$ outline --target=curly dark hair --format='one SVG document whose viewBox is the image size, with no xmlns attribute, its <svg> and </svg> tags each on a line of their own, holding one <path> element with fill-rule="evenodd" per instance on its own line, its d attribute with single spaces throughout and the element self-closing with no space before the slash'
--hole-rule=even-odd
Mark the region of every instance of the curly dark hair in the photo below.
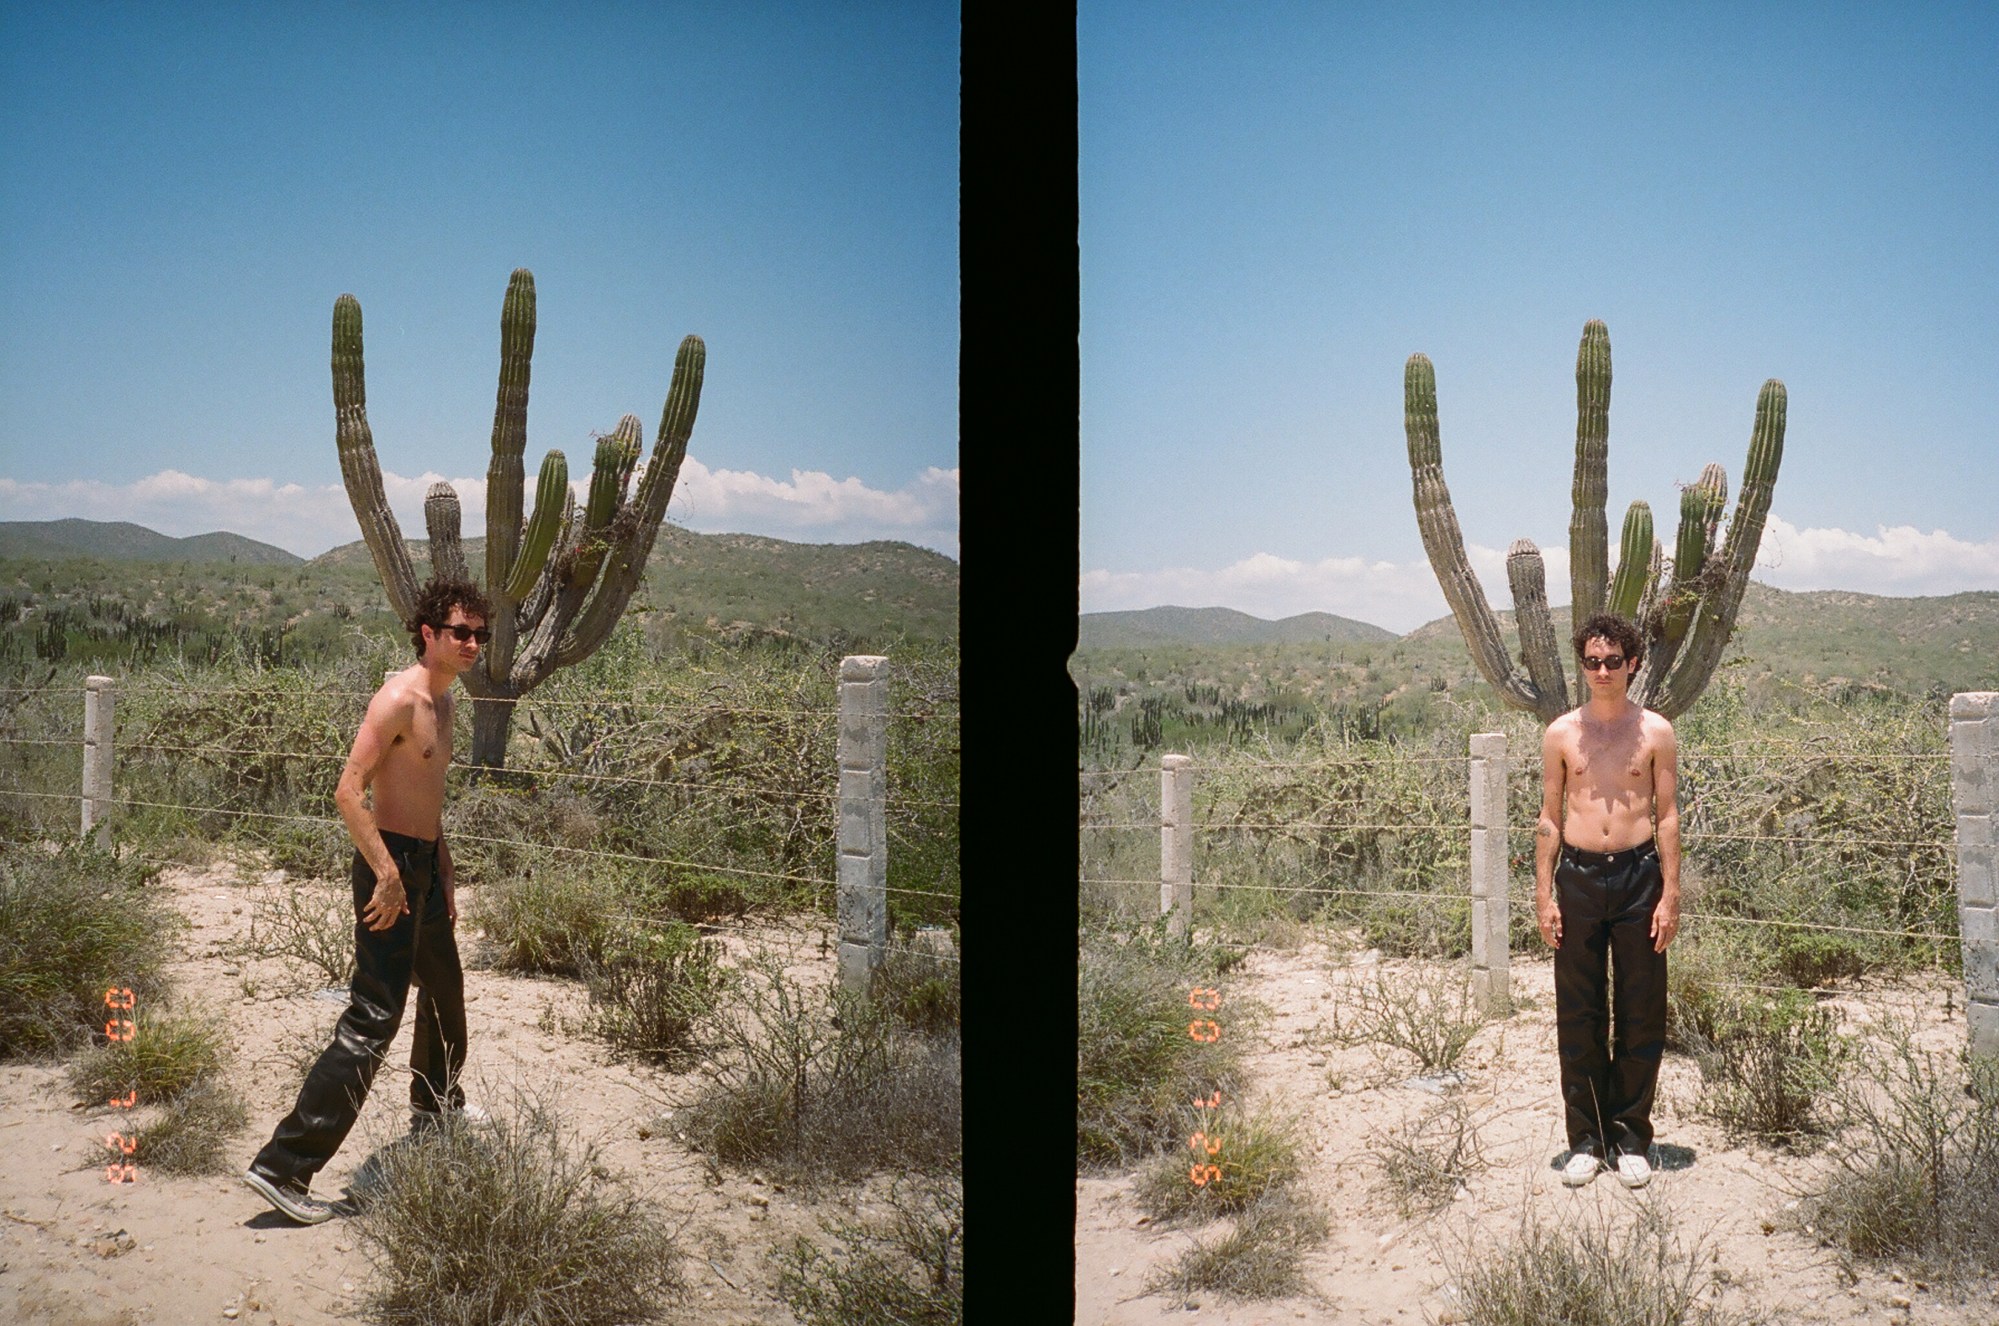
<svg viewBox="0 0 1999 1326">
<path fill-rule="evenodd" d="M 1627 618 L 1614 613 L 1600 612 L 1588 618 L 1575 631 L 1572 642 L 1578 657 L 1583 654 L 1588 640 L 1600 638 L 1616 645 L 1627 660 L 1642 660 L 1644 651 L 1642 635 L 1637 626 Z"/>
<path fill-rule="evenodd" d="M 492 611 L 489 601 L 480 588 L 469 580 L 434 578 L 422 585 L 415 602 L 413 616 L 406 624 L 418 658 L 423 659 L 424 643 L 421 627 L 426 625 L 441 629 L 454 607 L 461 608 L 467 616 L 475 616 L 490 622 Z"/>
</svg>

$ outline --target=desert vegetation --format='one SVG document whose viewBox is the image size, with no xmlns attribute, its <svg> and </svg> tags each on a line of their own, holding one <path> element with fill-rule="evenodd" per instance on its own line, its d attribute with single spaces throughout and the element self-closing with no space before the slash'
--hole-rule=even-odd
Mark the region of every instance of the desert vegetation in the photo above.
<svg viewBox="0 0 1999 1326">
<path fill-rule="evenodd" d="M 868 1183 L 892 1183 L 897 1198 L 888 1220 L 823 1218 L 758 1273 L 802 1322 L 872 1322 L 884 1302 L 927 1322 L 960 1320 L 963 1294 L 957 927 L 958 700 L 955 644 L 947 631 L 898 637 L 864 623 L 824 624 L 841 599 L 821 582 L 818 607 L 740 604 L 758 620 L 687 619 L 639 599 L 602 649 L 522 702 L 502 771 L 452 770 L 446 825 L 460 877 L 461 948 L 471 966 L 575 991 L 565 1014 L 545 1006 L 542 1030 L 642 1076 L 693 1083 L 672 1122 L 648 1121 L 638 1136 L 683 1139 L 720 1187 L 781 1179 L 811 1203 L 839 1203 Z M 324 1032 L 244 1035 L 245 1016 L 186 1001 L 167 978 L 185 931 L 166 882 L 193 868 L 231 892 L 230 936 L 201 941 L 238 983 L 211 992 L 252 1010 L 261 999 L 307 999 L 348 979 L 353 946 L 346 832 L 333 816 L 330 790 L 370 692 L 410 658 L 407 638 L 365 600 L 373 573 L 337 558 L 324 566 L 211 568 L 184 582 L 125 564 L 65 576 L 22 567 L 0 637 L 0 1058 L 57 1064 L 78 1100 L 136 1095 L 128 1157 L 157 1176 L 241 1171 L 248 1111 L 229 1085 L 247 1054 L 302 1073 L 324 1045 Z M 443 1128 L 375 1149 L 349 1215 L 374 1257 L 365 1310 L 377 1321 L 639 1321 L 684 1298 L 689 1217 L 607 1167 L 600 1141 L 571 1127 L 561 1098 L 538 1091 L 490 1101 L 493 1128 Z M 838 659 L 868 647 L 889 653 L 890 951 L 866 992 L 834 989 L 830 950 L 806 944 L 833 916 Z M 115 852 L 75 841 L 83 675 L 118 675 Z M 103 1035 L 104 988 L 134 989 L 139 1012 L 129 1043 Z M 294 622 L 273 648 L 265 624 L 305 606 L 338 628 L 307 649 Z M 177 595 L 212 615 L 154 629 Z M 655 560 L 688 557 L 691 539 L 666 530 Z M 896 548 L 871 554 L 896 592 Z M 781 598 L 790 575 L 771 568 L 766 587 Z"/>
<path fill-rule="evenodd" d="M 1973 1321 L 1999 1285 L 1974 1210 L 1990 1208 L 1988 1071 L 1939 1041 L 1937 993 L 1920 1036 L 1876 1015 L 1910 985 L 1929 993 L 1961 981 L 1944 682 L 1905 686 L 1775 671 L 1764 656 L 1737 652 L 1679 721 L 1686 926 L 1672 953 L 1660 1177 L 1634 1206 L 1611 1177 L 1557 1205 L 1560 1128 L 1534 1149 L 1519 1116 L 1553 1113 L 1554 1043 L 1532 910 L 1531 828 L 1539 802 L 1539 722 L 1490 699 L 1446 620 L 1442 639 L 1237 645 L 1102 644 L 1075 657 L 1081 797 L 1078 1173 L 1109 1215 L 1161 1224 L 1145 1290 L 1177 1305 L 1212 1296 L 1318 1296 L 1328 1283 L 1368 1283 L 1360 1228 L 1445 1249 L 1403 1258 L 1433 1265 L 1433 1320 L 1712 1323 L 1781 1319 L 1749 1288 L 1752 1249 L 1720 1238 L 1703 1188 L 1718 1152 L 1761 1180 L 1733 1198 L 1767 1211 L 1750 1235 L 1832 1249 L 1849 1270 L 1825 1290 L 1894 1304 L 1927 1292 Z M 1489 730 L 1508 734 L 1515 1007 L 1490 1015 L 1473 1004 L 1462 960 L 1469 951 L 1467 737 Z M 1194 757 L 1194 901 L 1189 935 L 1172 939 L 1159 928 L 1160 753 Z M 1212 1194 L 1188 1181 L 1188 1139 L 1202 1120 L 1172 1104 L 1222 1081 L 1235 1105 L 1227 1127 L 1252 1159 Z M 1192 1045 L 1173 995 L 1201 982 L 1244 1004 L 1292 1001 L 1234 1045 Z M 1770 639 L 1768 594 L 1751 585 L 1743 607 L 1746 640 Z M 1131 1237 L 1086 1233 L 1082 1256 L 1134 1260 Z M 1890 666 L 1884 632 L 1882 676 L 1931 675 L 1922 642 Z M 1330 1235 L 1313 1220 L 1330 1187 L 1340 1192 Z M 1813 648 L 1805 625 L 1791 624 L 1783 649 Z"/>
</svg>

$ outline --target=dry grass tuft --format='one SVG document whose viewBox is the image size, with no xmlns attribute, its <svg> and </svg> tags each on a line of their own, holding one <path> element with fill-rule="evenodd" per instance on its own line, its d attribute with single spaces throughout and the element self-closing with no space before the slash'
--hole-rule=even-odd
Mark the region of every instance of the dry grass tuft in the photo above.
<svg viewBox="0 0 1999 1326">
<path fill-rule="evenodd" d="M 1401 1131 L 1377 1133 L 1370 1141 L 1368 1152 L 1380 1170 L 1386 1187 L 1392 1192 L 1405 1218 L 1436 1212 L 1449 1204 L 1472 1176 L 1486 1169 L 1470 1108 L 1461 1096 L 1453 1094 L 1433 1106 Z"/>
<path fill-rule="evenodd" d="M 566 1134 L 552 1099 L 517 1089 L 510 1099 L 495 1100 L 491 1126 L 473 1126 L 453 1118 L 383 1148 L 372 1157 L 369 1181 L 356 1187 L 359 1212 L 354 1221 L 378 1273 L 367 1312 L 385 1326 L 602 1326 L 657 1319 L 667 1308 L 663 1295 L 680 1290 L 675 1239 L 656 1213 L 616 1179 L 605 1179 L 594 1144 L 579 1144 Z"/>
<path fill-rule="evenodd" d="M 1341 1045 L 1372 1044 L 1402 1051 L 1414 1057 L 1419 1073 L 1437 1073 L 1453 1069 L 1489 1018 L 1474 1000 L 1467 969 L 1460 963 L 1423 963 L 1394 972 L 1378 971 L 1373 978 L 1343 990 L 1334 1010 L 1333 1039 Z"/>
<path fill-rule="evenodd" d="M 1153 1276 L 1146 1286 L 1150 1292 L 1168 1294 L 1191 1307 L 1204 1292 L 1235 1300 L 1267 1299 L 1306 1292 L 1309 1287 L 1303 1273 L 1303 1257 L 1327 1238 L 1331 1226 L 1327 1216 L 1291 1186 L 1271 1191 L 1236 1217 L 1231 1229 L 1211 1242 L 1199 1242 Z"/>
<path fill-rule="evenodd" d="M 913 1185 L 897 1184 L 890 1194 L 892 1213 L 886 1221 L 832 1226 L 826 1230 L 840 1240 L 845 1250 L 832 1256 L 804 1237 L 772 1254 L 779 1265 L 778 1292 L 794 1315 L 807 1326 L 873 1326 L 877 1323 L 906 1323 L 910 1326 L 955 1326 L 963 1321 L 964 1279 L 964 1204 L 961 1190 L 951 1184 L 920 1182 Z"/>
</svg>

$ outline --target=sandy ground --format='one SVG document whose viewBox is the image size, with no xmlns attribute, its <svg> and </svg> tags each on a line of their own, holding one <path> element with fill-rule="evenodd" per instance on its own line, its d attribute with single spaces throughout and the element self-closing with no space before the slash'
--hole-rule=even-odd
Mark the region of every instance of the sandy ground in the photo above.
<svg viewBox="0 0 1999 1326">
<path fill-rule="evenodd" d="M 236 1080 L 249 1106 L 250 1123 L 232 1144 L 233 1170 L 226 1177 L 180 1178 L 142 1171 L 134 1184 L 106 1180 L 104 1137 L 119 1121 L 108 1105 L 78 1103 L 58 1065 L 0 1065 L 0 1321 L 72 1326 L 126 1326 L 232 1321 L 308 1326 L 358 1321 L 371 1270 L 364 1246 L 344 1216 L 307 1228 L 279 1216 L 236 1178 L 291 1106 L 311 1060 L 325 1045 L 346 1001 L 324 997 L 325 980 L 281 959 L 244 960 L 235 946 L 247 938 L 258 880 L 221 866 L 161 877 L 192 926 L 170 971 L 179 1003 L 211 1007 L 227 1018 Z M 686 1292 L 668 1305 L 667 1320 L 697 1323 L 793 1323 L 776 1296 L 767 1250 L 802 1234 L 825 1242 L 818 1221 L 876 1217 L 884 1211 L 882 1182 L 807 1196 L 761 1176 L 725 1171 L 716 1183 L 701 1156 L 675 1137 L 670 1112 L 691 1101 L 703 1077 L 701 1066 L 683 1074 L 612 1061 L 603 1043 L 573 1030 L 588 1005 L 580 983 L 507 976 L 481 966 L 474 889 L 461 890 L 460 950 L 467 969 L 471 1100 L 503 1099 L 511 1084 L 554 1089 L 570 1134 L 602 1142 L 601 1164 L 645 1194 L 680 1231 Z M 407 1021 L 347 1143 L 314 1182 L 314 1195 L 337 1200 L 371 1152 L 407 1130 Z M 834 961 L 819 932 L 793 929 L 727 932 L 721 938 L 739 956 L 756 941 L 787 952 L 794 975 L 830 981 Z"/>
<path fill-rule="evenodd" d="M 1245 1304 L 1202 1294 L 1191 1314 L 1178 1300 L 1146 1291 L 1148 1278 L 1197 1241 L 1212 1242 L 1225 1225 L 1164 1225 L 1147 1219 L 1134 1199 L 1135 1175 L 1081 1178 L 1077 1181 L 1076 1321 L 1087 1326 L 1132 1326 L 1193 1320 L 1259 1326 L 1306 1320 L 1368 1326 L 1461 1321 L 1450 1268 L 1468 1249 L 1489 1250 L 1509 1239 L 1529 1213 L 1630 1216 L 1638 1203 L 1664 1203 L 1683 1239 L 1704 1238 L 1730 1283 L 1722 1301 L 1729 1308 L 1762 1311 L 1771 1323 L 1935 1323 L 1946 1326 L 1999 1324 L 1999 1286 L 1961 1302 L 1880 1270 L 1859 1269 L 1857 1283 L 1843 1275 L 1839 1255 L 1803 1227 L 1795 1196 L 1821 1161 L 1734 1142 L 1693 1114 L 1700 1073 L 1687 1056 L 1667 1055 L 1653 1119 L 1664 1168 L 1646 1190 L 1627 1191 L 1608 1173 L 1580 1191 L 1565 1189 L 1554 1166 L 1563 1155 L 1549 960 L 1514 960 L 1515 1013 L 1479 1032 L 1461 1065 L 1487 1165 L 1440 1215 L 1404 1219 L 1367 1154 L 1370 1135 L 1407 1125 L 1440 1098 L 1411 1082 L 1414 1060 L 1397 1050 L 1335 1046 L 1327 1033 L 1344 986 L 1382 970 L 1392 978 L 1408 964 L 1339 952 L 1315 942 L 1290 952 L 1257 951 L 1235 974 L 1229 997 L 1259 1000 L 1271 1010 L 1246 1063 L 1261 1101 L 1299 1121 L 1309 1146 L 1303 1185 L 1331 1218 L 1332 1236 L 1304 1263 L 1310 1296 Z M 1947 1017 L 1944 982 L 1928 981 L 1836 1000 L 1850 1027 L 1894 1007 L 1919 1011 L 1926 1046 L 1961 1047 L 1965 1031 L 1961 988 Z"/>
</svg>

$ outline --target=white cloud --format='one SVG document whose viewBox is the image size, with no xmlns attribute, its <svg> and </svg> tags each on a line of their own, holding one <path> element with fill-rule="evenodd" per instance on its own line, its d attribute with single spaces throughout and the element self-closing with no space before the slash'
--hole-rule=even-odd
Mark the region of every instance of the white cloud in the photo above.
<svg viewBox="0 0 1999 1326">
<path fill-rule="evenodd" d="M 1940 529 L 1925 533 L 1910 526 L 1878 526 L 1872 536 L 1831 528 L 1799 528 L 1773 515 L 1766 523 L 1753 578 L 1789 590 L 1835 589 L 1895 596 L 1929 596 L 1999 588 L 1999 535 L 1980 543 L 1962 540 Z"/>
<path fill-rule="evenodd" d="M 815 542 L 854 542 L 875 539 L 896 539 L 958 555 L 959 469 L 926 468 L 915 480 L 893 492 L 869 487 L 856 478 L 836 480 L 825 472 L 792 470 L 789 482 L 746 471 L 711 469 L 689 456 L 679 473 L 669 515 L 689 528 L 709 532 L 751 532 Z"/>
<path fill-rule="evenodd" d="M 1086 612 L 1144 608 L 1163 605 L 1231 607 L 1269 620 L 1319 610 L 1405 632 L 1449 611 L 1427 560 L 1399 563 L 1350 557 L 1303 562 L 1261 552 L 1219 570 L 1182 567 L 1143 572 L 1086 571 L 1080 579 L 1081 608 Z M 1939 530 L 1924 534 L 1910 527 L 1880 528 L 1871 537 L 1833 528 L 1800 529 L 1775 516 L 1768 519 L 1753 576 L 1759 582 L 1794 591 L 1832 589 L 1896 596 L 1930 596 L 1977 590 L 1999 590 L 1999 537 L 1972 543 Z M 1511 607 L 1503 550 L 1471 545 L 1466 554 L 1495 610 Z M 1569 602 L 1566 537 L 1541 544 L 1549 601 L 1556 607 Z"/>
<path fill-rule="evenodd" d="M 0 478 L 0 520 L 50 520 L 71 517 L 136 523 L 177 538 L 225 529 L 309 557 L 359 538 L 359 529 L 343 486 L 279 484 L 269 479 L 209 479 L 167 469 L 124 485 L 84 479 L 50 484 Z M 684 462 L 669 511 L 670 518 L 704 532 L 748 532 L 801 541 L 832 542 L 898 539 L 958 555 L 958 469 L 931 468 L 893 493 L 868 487 L 856 479 L 835 480 L 825 473 L 793 471 L 789 483 L 744 471 L 710 470 L 691 457 Z M 383 489 L 406 537 L 424 537 L 423 499 L 431 484 L 445 477 L 431 471 L 412 478 L 384 471 Z M 483 533 L 486 480 L 483 476 L 450 478 L 461 504 L 462 528 L 468 537 Z M 571 484 L 580 502 L 587 497 L 588 472 Z"/>
</svg>

